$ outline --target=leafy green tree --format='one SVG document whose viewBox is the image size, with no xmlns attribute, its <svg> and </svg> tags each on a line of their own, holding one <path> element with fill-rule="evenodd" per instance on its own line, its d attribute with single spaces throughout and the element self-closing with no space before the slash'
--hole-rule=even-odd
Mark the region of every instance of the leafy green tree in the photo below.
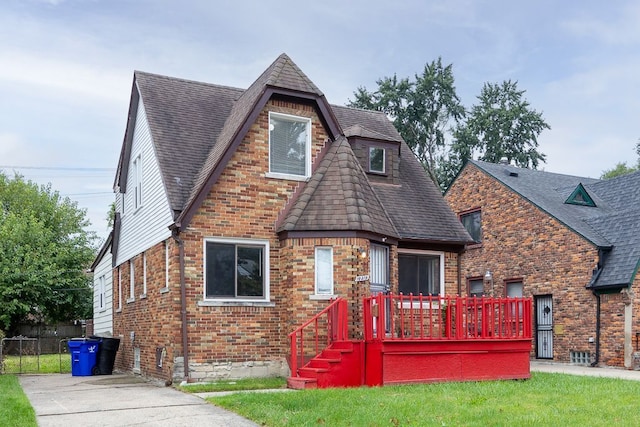
<svg viewBox="0 0 640 427">
<path fill-rule="evenodd" d="M 608 179 L 638 171 L 640 170 L 640 139 L 636 145 L 635 150 L 638 156 L 638 158 L 636 166 L 628 166 L 626 162 L 621 162 L 617 163 L 615 167 L 602 172 L 601 179 Z"/>
<path fill-rule="evenodd" d="M 423 165 L 434 182 L 438 184 L 440 175 L 438 167 L 446 156 L 447 148 L 447 134 L 452 123 L 457 123 L 465 117 L 465 110 L 456 92 L 451 64 L 444 66 L 440 57 L 436 61 L 426 64 L 421 75 L 415 74 L 415 80 L 411 81 L 407 78 L 398 79 L 396 75 L 377 80 L 378 88 L 372 92 L 361 86 L 354 93 L 355 99 L 349 102 L 348 106 L 385 112 L 393 121 L 395 127 Z"/>
<path fill-rule="evenodd" d="M 48 186 L 39 186 L 17 175 L 12 179 L 0 172 L 0 328 L 9 331 L 19 322 L 27 320 L 48 321 L 55 322 L 90 317 L 92 308 L 92 293 L 89 276 L 85 272 L 94 257 L 95 234 L 84 229 L 88 224 L 85 211 L 78 209 L 76 204 L 67 198 L 62 198 Z"/>
<path fill-rule="evenodd" d="M 525 90 L 519 90 L 516 82 L 508 80 L 498 84 L 485 83 L 478 98 L 478 103 L 470 110 L 467 120 L 456 129 L 452 146 L 455 161 L 462 162 L 477 155 L 479 160 L 496 163 L 505 157 L 509 162 L 521 167 L 536 169 L 541 162 L 545 162 L 546 156 L 538 150 L 538 137 L 543 130 L 551 128 L 543 118 L 542 113 L 533 109 L 524 97 Z M 450 169 L 457 169 L 453 165 Z"/>
</svg>

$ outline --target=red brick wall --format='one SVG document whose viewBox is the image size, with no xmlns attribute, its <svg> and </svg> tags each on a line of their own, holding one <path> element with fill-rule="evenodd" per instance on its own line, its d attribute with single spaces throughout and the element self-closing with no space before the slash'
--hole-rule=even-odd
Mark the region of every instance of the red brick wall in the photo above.
<svg viewBox="0 0 640 427">
<path fill-rule="evenodd" d="M 312 118 L 312 158 L 316 157 L 325 144 L 328 135 L 313 107 L 281 101 L 270 101 L 252 126 L 186 230 L 180 236 L 184 243 L 187 320 L 190 366 L 192 370 L 205 365 L 228 364 L 230 370 L 257 362 L 281 362 L 289 351 L 288 334 L 328 305 L 329 301 L 313 298 L 315 282 L 315 246 L 333 246 L 335 295 L 348 298 L 351 337 L 360 338 L 363 332 L 361 313 L 362 298 L 369 293 L 369 282 L 355 282 L 355 276 L 369 274 L 369 258 L 357 258 L 353 248 L 369 249 L 369 240 L 361 238 L 292 238 L 281 241 L 275 232 L 276 222 L 300 183 L 296 181 L 266 178 L 265 174 L 268 170 L 268 110 Z M 171 269 L 169 288 L 165 291 L 164 242 L 147 251 L 147 297 L 141 299 L 138 294 L 132 302 L 127 303 L 129 284 L 129 263 L 122 264 L 123 298 L 122 310 L 114 314 L 114 332 L 123 338 L 116 365 L 118 369 L 131 370 L 133 366 L 133 348 L 141 348 L 141 373 L 170 381 L 182 367 L 173 365 L 174 358 L 182 356 L 181 348 L 180 291 L 178 247 L 170 238 Z M 268 304 L 211 304 L 204 302 L 204 242 L 206 238 L 257 239 L 269 241 L 270 271 L 270 300 Z M 448 293 L 457 288 L 457 254 L 446 254 L 446 288 Z M 397 246 L 390 247 L 391 288 L 397 291 Z M 142 254 L 130 260 L 136 265 L 136 295 L 142 290 Z M 166 354 L 162 368 L 156 368 L 156 348 L 165 348 Z M 117 268 L 114 272 L 114 311 L 117 307 Z M 197 378 L 213 377 L 211 369 Z M 132 342 L 129 335 L 133 330 L 135 337 Z"/>
<path fill-rule="evenodd" d="M 595 344 L 589 342 L 589 337 L 596 337 L 596 297 L 584 287 L 589 283 L 593 269 L 598 261 L 597 248 L 556 220 L 474 166 L 469 163 L 444 197 L 454 211 L 458 213 L 481 207 L 483 240 L 481 245 L 470 248 L 462 256 L 462 276 L 463 282 L 472 277 L 482 277 L 488 269 L 493 274 L 494 295 L 505 295 L 505 281 L 518 278 L 523 280 L 525 296 L 553 294 L 554 346 L 554 359 L 558 361 L 569 361 L 569 351 L 584 351 L 595 354 Z M 619 303 L 606 301 L 601 308 L 611 314 L 602 316 L 602 336 L 608 336 L 602 341 L 601 362 L 613 365 L 620 365 L 620 353 L 616 346 L 622 343 L 619 336 L 622 330 L 624 316 Z"/>
<path fill-rule="evenodd" d="M 114 291 L 114 336 L 121 339 L 115 366 L 117 370 L 131 371 L 134 366 L 134 347 L 140 347 L 140 358 L 141 374 L 170 381 L 173 375 L 173 359 L 181 354 L 180 290 L 177 245 L 171 239 L 167 243 L 170 256 L 170 269 L 169 287 L 165 288 L 166 283 L 165 268 L 165 242 L 161 242 L 146 251 L 147 275 L 147 293 L 143 296 L 143 254 L 139 255 L 121 265 L 123 301 L 122 310 L 118 311 L 118 268 L 114 269 L 113 281 Z M 128 303 L 130 285 L 129 266 L 130 261 L 135 264 L 135 298 Z M 156 366 L 156 349 L 161 349 L 163 358 L 161 369 Z M 132 331 L 134 335 L 131 340 Z"/>
</svg>

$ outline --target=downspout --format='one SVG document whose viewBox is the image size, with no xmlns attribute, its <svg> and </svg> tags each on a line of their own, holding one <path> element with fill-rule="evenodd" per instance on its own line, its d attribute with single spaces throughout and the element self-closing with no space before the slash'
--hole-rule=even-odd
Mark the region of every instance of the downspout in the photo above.
<svg viewBox="0 0 640 427">
<path fill-rule="evenodd" d="M 461 263 L 461 252 L 458 252 L 457 255 L 457 294 L 462 297 L 462 286 L 461 282 L 462 278 Z"/>
<path fill-rule="evenodd" d="M 596 297 L 597 301 L 596 312 L 596 340 L 595 344 L 596 346 L 595 355 L 595 359 L 591 366 L 594 367 L 599 364 L 600 348 L 600 343 L 601 321 L 601 295 L 594 290 L 593 293 Z"/>
<path fill-rule="evenodd" d="M 184 244 L 183 240 L 179 238 L 179 226 L 173 229 L 172 236 L 178 245 L 179 249 L 179 265 L 180 279 L 181 301 L 181 318 L 182 340 L 183 353 L 184 375 L 184 381 L 188 383 L 190 379 L 189 361 L 188 352 L 188 338 L 186 300 L 185 266 L 184 257 Z"/>
</svg>

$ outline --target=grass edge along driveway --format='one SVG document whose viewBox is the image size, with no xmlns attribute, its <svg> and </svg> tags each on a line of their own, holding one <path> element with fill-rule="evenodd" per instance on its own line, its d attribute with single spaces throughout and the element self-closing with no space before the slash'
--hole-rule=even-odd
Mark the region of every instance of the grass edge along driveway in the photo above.
<svg viewBox="0 0 640 427">
<path fill-rule="evenodd" d="M 26 427 L 37 426 L 37 424 L 35 412 L 19 383 L 17 375 L 4 374 L 0 376 L 0 421 L 3 426 L 12 427 Z"/>
</svg>

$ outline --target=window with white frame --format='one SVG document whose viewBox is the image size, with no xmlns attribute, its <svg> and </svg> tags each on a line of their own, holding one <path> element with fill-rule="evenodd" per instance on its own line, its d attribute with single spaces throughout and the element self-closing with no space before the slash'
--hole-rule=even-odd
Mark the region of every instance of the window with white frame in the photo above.
<svg viewBox="0 0 640 427">
<path fill-rule="evenodd" d="M 164 241 L 165 263 L 165 289 L 168 289 L 169 285 L 169 248 L 168 241 Z"/>
<path fill-rule="evenodd" d="M 315 295 L 333 295 L 334 291 L 333 272 L 333 247 L 315 247 Z"/>
<path fill-rule="evenodd" d="M 369 147 L 369 171 L 377 173 L 385 173 L 385 149 L 378 147 Z"/>
<path fill-rule="evenodd" d="M 126 301 L 129 302 L 135 299 L 135 266 L 134 259 L 129 260 L 130 272 L 130 286 L 129 299 Z"/>
<path fill-rule="evenodd" d="M 269 241 L 257 240 L 208 239 L 205 242 L 205 284 L 204 288 L 205 299 L 241 299 L 266 301 L 269 297 Z"/>
<path fill-rule="evenodd" d="M 426 295 L 440 295 L 444 294 L 444 253 L 440 252 L 420 251 L 407 251 L 398 253 L 399 277 L 399 291 L 406 295 L 410 294 L 417 295 L 421 294 Z"/>
<path fill-rule="evenodd" d="M 98 308 L 102 311 L 105 307 L 106 301 L 105 303 L 106 295 L 106 288 L 105 283 L 106 279 L 104 275 L 103 275 L 99 277 L 98 282 Z"/>
<path fill-rule="evenodd" d="M 122 282 L 122 266 L 118 266 L 118 310 L 122 310 L 122 295 L 123 291 Z"/>
<path fill-rule="evenodd" d="M 380 292 L 384 292 L 389 290 L 389 250 L 387 246 L 372 244 L 370 250 L 370 286 L 372 293 L 376 294 Z"/>
<path fill-rule="evenodd" d="M 311 120 L 307 118 L 294 116 L 271 112 L 269 115 L 269 173 L 276 174 L 284 177 L 297 178 L 305 178 L 310 176 L 311 164 Z"/>
<path fill-rule="evenodd" d="M 142 283 L 143 287 L 142 292 L 142 296 L 146 296 L 147 292 L 147 261 L 146 252 L 144 252 L 143 255 L 143 281 Z"/>
<path fill-rule="evenodd" d="M 132 178 L 133 180 L 132 185 L 133 207 L 134 211 L 142 206 L 142 162 L 141 155 L 139 155 L 134 159 L 133 164 Z"/>
</svg>

